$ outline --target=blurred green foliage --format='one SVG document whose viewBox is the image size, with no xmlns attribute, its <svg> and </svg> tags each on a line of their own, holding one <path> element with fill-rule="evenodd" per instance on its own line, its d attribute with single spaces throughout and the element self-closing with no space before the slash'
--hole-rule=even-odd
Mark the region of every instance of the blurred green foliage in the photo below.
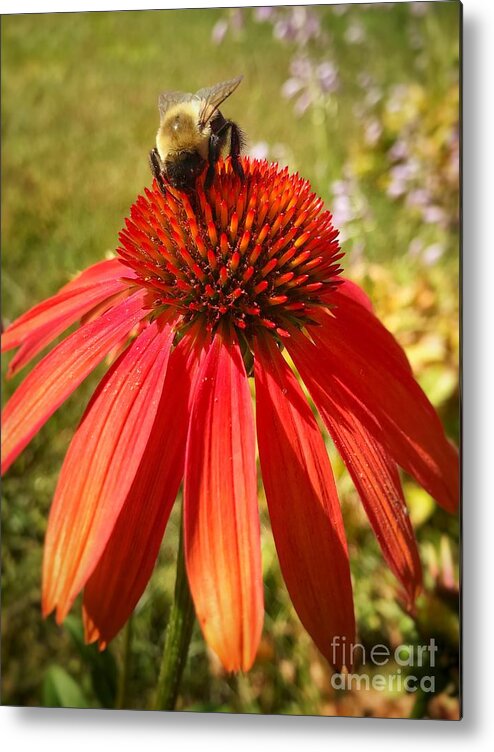
<svg viewBox="0 0 494 752">
<path fill-rule="evenodd" d="M 3 320 L 5 324 L 65 283 L 72 275 L 115 248 L 119 230 L 133 200 L 151 180 L 146 159 L 157 129 L 157 94 L 164 89 L 194 90 L 241 73 L 245 81 L 223 109 L 246 130 L 251 151 L 286 163 L 309 179 L 334 211 L 346 252 L 345 273 L 368 289 L 380 316 L 406 348 L 419 380 L 438 409 L 452 439 L 458 442 L 458 66 L 459 4 L 452 2 L 315 7 L 300 21 L 302 31 L 315 16 L 320 33 L 307 37 L 286 33 L 289 8 L 265 19 L 256 11 L 191 10 L 10 16 L 2 18 L 2 188 Z M 434 635 L 442 658 L 436 670 L 438 691 L 434 698 L 378 691 L 340 692 L 330 689 L 330 671 L 296 618 L 282 581 L 260 488 L 266 614 L 264 634 L 256 664 L 248 675 L 226 676 L 195 628 L 179 706 L 187 709 L 234 712 L 450 717 L 458 716 L 458 521 L 439 510 L 426 494 L 407 478 L 403 479 L 421 550 L 427 587 L 413 619 L 401 609 L 396 583 L 384 565 L 349 478 L 328 441 L 342 501 L 352 561 L 359 638 L 363 645 L 420 643 Z M 2 509 L 2 696 L 4 704 L 110 707 L 116 695 L 116 665 L 122 662 L 126 638 L 120 634 L 104 655 L 82 645 L 78 602 L 65 629 L 41 618 L 39 593 L 43 536 L 58 472 L 72 432 L 101 373 L 100 368 L 49 422 L 16 462 L 5 481 Z M 134 614 L 126 707 L 145 708 L 152 700 L 173 588 L 178 512 L 170 520 L 155 573 Z M 298 117 L 289 89 L 312 92 L 309 107 Z M 317 71 L 332 75 L 331 83 L 318 88 Z M 5 386 L 4 399 L 19 382 L 20 376 Z"/>
</svg>

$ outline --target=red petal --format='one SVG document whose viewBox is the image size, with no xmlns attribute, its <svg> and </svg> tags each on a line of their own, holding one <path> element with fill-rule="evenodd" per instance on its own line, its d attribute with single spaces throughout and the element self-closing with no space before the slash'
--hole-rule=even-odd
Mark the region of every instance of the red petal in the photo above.
<svg viewBox="0 0 494 752">
<path fill-rule="evenodd" d="M 9 364 L 6 377 L 10 378 L 15 375 L 23 368 L 57 336 L 60 332 L 54 332 L 52 325 L 48 325 L 27 337 Z M 122 292 L 112 295 L 94 307 L 85 315 L 80 318 L 79 324 L 83 325 L 87 322 L 98 318 L 111 308 L 116 306 L 119 302 L 128 296 L 130 292 L 129 288 L 125 287 Z M 128 334 L 121 340 L 127 344 L 128 340 Z M 64 322 L 63 329 L 66 329 L 68 325 Z"/>
<path fill-rule="evenodd" d="M 118 261 L 118 275 L 117 277 L 115 263 L 104 262 L 96 265 L 99 269 L 91 268 L 70 282 L 55 295 L 46 299 L 32 308 L 13 322 L 2 335 L 1 342 L 2 353 L 23 344 L 26 338 L 46 333 L 45 328 L 50 326 L 53 331 L 52 340 L 60 333 L 99 303 L 129 286 L 120 281 L 125 271 L 125 267 Z M 104 263 L 104 273 L 101 268 Z"/>
<path fill-rule="evenodd" d="M 2 473 L 6 471 L 11 464 L 48 419 L 115 345 L 145 315 L 144 304 L 145 292 L 139 291 L 96 320 L 79 329 L 68 337 L 39 362 L 22 383 L 6 405 L 3 415 L 2 446 Z"/>
<path fill-rule="evenodd" d="M 310 332 L 316 346 L 300 345 L 300 338 L 289 344 L 289 351 L 322 416 L 331 412 L 331 393 L 335 383 L 347 392 L 347 404 L 355 405 L 355 414 L 367 414 L 366 428 L 397 462 L 408 472 L 448 511 L 455 511 L 458 503 L 458 478 L 459 468 L 457 452 L 448 441 L 436 412 L 413 377 L 404 358 L 403 352 L 392 336 L 373 315 L 350 299 L 335 293 L 336 315 L 332 316 L 323 310 L 312 313 L 322 325 L 318 327 L 311 327 Z"/>
<path fill-rule="evenodd" d="M 103 301 L 95 306 L 80 318 L 79 324 L 83 325 L 98 318 L 106 312 L 109 308 L 114 306 L 128 295 L 133 290 L 126 285 L 122 292 L 118 293 L 111 298 Z"/>
<path fill-rule="evenodd" d="M 255 454 L 255 438 L 250 391 L 236 335 L 217 332 L 200 371 L 191 417 L 187 446 L 184 499 L 185 552 L 188 576 L 197 616 L 207 642 L 216 651 L 227 671 L 248 670 L 253 663 L 262 630 L 263 614 L 263 598 L 260 547 L 260 527 L 258 514 Z"/>
<path fill-rule="evenodd" d="M 70 445 L 61 472 L 49 518 L 44 552 L 43 575 L 43 614 L 48 614 L 57 606 L 57 621 L 62 621 L 102 554 L 133 482 L 152 429 L 163 387 L 170 348 L 174 333 L 171 325 L 157 319 L 131 344 L 102 380 L 88 406 Z"/>
<path fill-rule="evenodd" d="M 342 650 L 345 637 L 348 645 L 354 641 L 355 625 L 348 553 L 341 512 L 330 464 L 323 439 L 308 403 L 296 379 L 275 344 L 267 338 L 257 338 L 255 349 L 256 410 L 259 452 L 263 479 L 275 542 L 285 582 L 298 615 L 319 649 L 333 665 L 340 667 L 350 660 Z"/>
<path fill-rule="evenodd" d="M 372 360 L 380 360 L 391 368 L 404 369 L 411 374 L 412 370 L 406 354 L 394 337 L 383 325 L 372 311 L 372 304 L 366 294 L 357 285 L 345 279 L 331 295 L 331 312 L 337 320 L 336 324 L 342 337 L 348 338 L 349 346 Z M 329 318 L 334 319 L 319 308 L 314 318 L 323 322 Z"/>
<path fill-rule="evenodd" d="M 98 640 L 102 649 L 117 634 L 129 617 L 142 594 L 151 575 L 177 491 L 183 476 L 190 398 L 200 361 L 192 337 L 186 335 L 171 355 L 162 395 L 155 422 L 133 484 L 102 556 L 87 583 L 84 592 L 84 618 L 87 642 Z"/>
<path fill-rule="evenodd" d="M 340 278 L 337 288 L 338 293 L 348 297 L 365 308 L 372 313 L 373 311 L 373 305 L 371 300 L 364 290 L 356 284 L 348 279 Z M 333 294 L 332 290 L 331 297 Z"/>
<path fill-rule="evenodd" d="M 114 292 L 110 291 L 109 286 L 105 285 L 109 294 L 104 295 L 100 285 L 90 292 L 83 293 L 82 298 L 71 301 L 71 309 L 64 314 L 54 316 L 52 321 L 43 326 L 35 326 L 24 339 L 20 348 L 10 363 L 7 372 L 7 377 L 11 378 L 24 367 L 39 353 L 59 335 L 75 322 L 79 320 L 84 313 L 96 310 L 93 302 L 97 297 L 99 304 L 95 307 L 100 310 L 100 315 L 120 301 L 122 295 L 117 294 L 116 284 L 122 291 L 122 284 L 118 282 L 111 282 Z M 128 295 L 126 288 L 124 298 Z"/>
<path fill-rule="evenodd" d="M 337 381 L 333 379 L 330 392 L 314 391 L 314 401 L 321 406 L 321 414 L 354 482 L 388 565 L 405 588 L 408 603 L 411 607 L 420 589 L 422 581 L 420 560 L 412 527 L 410 522 L 396 465 L 385 450 L 366 428 L 368 420 L 365 412 L 357 409 L 356 401 L 348 398 L 346 391 L 340 387 Z M 299 347 L 313 347 L 301 333 L 291 335 L 297 337 Z"/>
<path fill-rule="evenodd" d="M 133 277 L 135 273 L 117 257 L 102 261 L 90 266 L 61 288 L 60 292 L 79 287 L 87 287 L 114 278 Z"/>
</svg>

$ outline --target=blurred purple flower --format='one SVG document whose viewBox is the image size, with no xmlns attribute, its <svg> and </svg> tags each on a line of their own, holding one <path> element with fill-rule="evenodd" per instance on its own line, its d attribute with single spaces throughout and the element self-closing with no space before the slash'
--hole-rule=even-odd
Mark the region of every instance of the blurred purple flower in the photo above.
<svg viewBox="0 0 494 752">
<path fill-rule="evenodd" d="M 225 17 L 218 20 L 212 29 L 211 38 L 213 43 L 217 45 L 221 44 L 229 31 L 232 32 L 235 37 L 239 36 L 244 27 L 245 23 L 244 13 L 242 8 L 233 8 L 228 10 L 228 15 Z"/>
<path fill-rule="evenodd" d="M 348 12 L 351 6 L 343 4 L 338 4 L 333 6 L 332 7 L 331 9 L 334 14 L 339 16 L 343 15 Z"/>
<path fill-rule="evenodd" d="M 390 96 L 386 104 L 387 110 L 391 113 L 398 112 L 402 109 L 404 102 L 408 95 L 408 89 L 406 85 L 402 84 L 398 84 L 392 88 Z"/>
<path fill-rule="evenodd" d="M 306 57 L 296 56 L 291 60 L 290 65 L 290 71 L 294 77 L 307 80 L 310 79 L 312 72 L 312 64 L 310 60 Z"/>
<path fill-rule="evenodd" d="M 347 223 L 352 219 L 352 207 L 350 199 L 348 195 L 338 195 L 333 200 L 332 207 L 333 221 L 335 226 L 339 228 L 344 228 Z"/>
<path fill-rule="evenodd" d="M 270 22 L 273 26 L 273 36 L 277 39 L 286 42 L 294 43 L 301 48 L 306 47 L 309 42 L 321 37 L 321 28 L 319 16 L 308 7 L 302 6 L 298 6 L 286 7 L 280 6 L 275 8 L 269 8 L 265 7 L 257 9 L 254 14 L 254 19 L 258 22 Z"/>
<path fill-rule="evenodd" d="M 373 86 L 368 89 L 366 94 L 365 101 L 368 107 L 372 107 L 376 105 L 383 97 L 383 93 L 381 89 L 377 86 Z"/>
<path fill-rule="evenodd" d="M 422 213 L 422 216 L 425 222 L 429 224 L 443 224 L 446 218 L 444 210 L 440 207 L 433 205 L 425 207 Z"/>
<path fill-rule="evenodd" d="M 312 104 L 313 100 L 309 91 L 305 90 L 297 100 L 294 106 L 294 111 L 298 116 L 302 116 Z"/>
<path fill-rule="evenodd" d="M 294 25 L 297 29 L 299 35 L 298 40 L 300 44 L 305 44 L 312 39 L 316 39 L 320 36 L 321 29 L 319 17 L 313 11 L 306 7 L 294 7 L 292 16 Z"/>
<path fill-rule="evenodd" d="M 345 193 L 345 183 L 342 179 L 337 181 L 333 181 L 331 185 L 331 191 L 332 191 L 334 195 L 339 195 Z"/>
<path fill-rule="evenodd" d="M 220 19 L 214 26 L 212 30 L 212 39 L 213 43 L 217 45 L 221 44 L 228 31 L 229 25 L 227 19 Z"/>
<path fill-rule="evenodd" d="M 348 223 L 352 218 L 352 210 L 350 198 L 350 194 L 351 188 L 349 180 L 341 179 L 331 183 L 330 188 L 330 192 L 333 196 L 331 203 L 333 218 L 333 222 L 336 227 L 342 227 Z"/>
<path fill-rule="evenodd" d="M 416 16 L 423 16 L 427 13 L 429 2 L 411 2 L 409 5 L 410 12 Z"/>
<path fill-rule="evenodd" d="M 263 160 L 268 158 L 269 150 L 269 145 L 265 141 L 260 141 L 255 143 L 248 149 L 248 153 L 251 158 Z"/>
<path fill-rule="evenodd" d="M 245 23 L 244 13 L 242 8 L 230 8 L 231 27 L 235 32 L 239 33 L 244 29 Z"/>
<path fill-rule="evenodd" d="M 460 156 L 459 153 L 460 146 L 459 139 L 459 133 L 458 126 L 452 129 L 447 141 L 450 148 L 450 152 L 447 167 L 449 174 L 453 180 L 457 180 L 459 175 Z"/>
<path fill-rule="evenodd" d="M 344 178 L 331 183 L 330 187 L 330 191 L 331 208 L 333 216 L 333 221 L 340 231 L 340 241 L 348 240 L 352 233 L 352 223 L 356 222 L 357 226 L 364 220 L 370 219 L 370 212 L 368 203 L 360 188 L 357 180 L 351 174 L 346 168 Z M 351 252 L 355 252 L 355 245 Z"/>
<path fill-rule="evenodd" d="M 260 7 L 254 8 L 254 20 L 258 22 L 265 22 L 273 19 L 276 14 L 277 9 L 269 6 L 262 6 Z"/>
<path fill-rule="evenodd" d="M 293 29 L 287 19 L 281 19 L 276 21 L 273 28 L 273 34 L 275 38 L 280 40 L 287 41 L 294 41 L 294 33 Z"/>
<path fill-rule="evenodd" d="M 387 193 L 389 197 L 394 198 L 398 198 L 403 195 L 406 191 L 406 186 L 404 182 L 396 180 L 392 180 L 389 184 L 387 188 Z"/>
<path fill-rule="evenodd" d="M 408 249 L 408 254 L 413 258 L 420 260 L 428 266 L 434 265 L 443 255 L 445 251 L 445 247 L 443 243 L 436 242 L 425 247 L 423 241 L 419 238 L 414 238 L 411 242 Z"/>
<path fill-rule="evenodd" d="M 358 44 L 362 43 L 365 39 L 365 32 L 364 28 L 360 22 L 354 21 L 348 27 L 345 33 L 345 40 L 351 44 Z"/>
<path fill-rule="evenodd" d="M 377 86 L 374 76 L 367 71 L 362 71 L 357 78 L 357 82 L 362 89 L 366 90 L 365 99 L 365 103 L 368 107 L 372 107 L 382 99 L 383 95 L 382 89 Z"/>
<path fill-rule="evenodd" d="M 420 214 L 424 222 L 428 224 L 435 224 L 443 227 L 447 227 L 447 215 L 444 209 L 433 203 L 433 195 L 425 188 L 421 187 L 413 190 L 408 193 L 406 199 L 406 204 L 410 207 L 415 208 L 420 210 Z"/>
<path fill-rule="evenodd" d="M 394 167 L 393 170 L 404 179 L 410 181 L 419 175 L 421 168 L 419 161 L 413 157 L 407 160 L 401 164 Z"/>
<path fill-rule="evenodd" d="M 365 127 L 364 137 L 367 144 L 373 146 L 378 142 L 382 134 L 383 129 L 381 124 L 377 119 L 373 118 L 372 120 L 368 121 Z"/>
<path fill-rule="evenodd" d="M 338 76 L 338 72 L 334 64 L 330 61 L 324 61 L 317 66 L 316 71 L 317 78 L 322 92 L 325 93 L 333 93 L 338 87 L 339 81 Z"/>
<path fill-rule="evenodd" d="M 419 171 L 419 166 L 416 160 L 410 159 L 394 166 L 390 170 L 390 182 L 387 189 L 388 195 L 393 198 L 396 198 L 406 193 L 410 183 Z"/>
<path fill-rule="evenodd" d="M 297 94 L 303 87 L 303 84 L 301 80 L 296 78 L 291 78 L 286 80 L 282 87 L 282 95 L 286 98 L 291 98 Z"/>
<path fill-rule="evenodd" d="M 282 95 L 288 98 L 298 97 L 294 106 L 295 113 L 300 116 L 312 105 L 318 101 L 321 95 L 327 95 L 337 90 L 339 83 L 338 70 L 331 60 L 325 60 L 316 64 L 306 56 L 297 56 L 291 60 L 290 68 L 291 76 L 282 86 Z"/>
<path fill-rule="evenodd" d="M 431 266 L 435 264 L 443 255 L 445 250 L 445 246 L 440 243 L 434 243 L 425 248 L 422 254 L 422 259 L 426 265 Z"/>
<path fill-rule="evenodd" d="M 409 154 L 409 148 L 407 143 L 404 138 L 399 138 L 394 142 L 393 146 L 389 149 L 388 155 L 393 162 L 400 161 L 407 158 Z"/>
<path fill-rule="evenodd" d="M 417 208 L 423 208 L 429 204 L 431 199 L 430 194 L 426 190 L 422 188 L 418 188 L 408 193 L 407 198 L 407 203 L 410 207 Z"/>
</svg>

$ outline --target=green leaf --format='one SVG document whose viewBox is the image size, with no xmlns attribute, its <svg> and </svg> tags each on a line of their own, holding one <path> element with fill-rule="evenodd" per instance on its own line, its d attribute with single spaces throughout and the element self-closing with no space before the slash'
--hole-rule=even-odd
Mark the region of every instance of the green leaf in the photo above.
<svg viewBox="0 0 494 752">
<path fill-rule="evenodd" d="M 64 626 L 69 633 L 84 663 L 89 670 L 93 689 L 97 699 L 103 708 L 111 708 L 115 706 L 117 687 L 117 665 L 114 657 L 108 649 L 100 652 L 95 644 L 87 645 L 84 641 L 84 632 L 81 620 L 70 614 L 64 621 Z"/>
<path fill-rule="evenodd" d="M 53 665 L 46 672 L 43 680 L 42 691 L 42 700 L 45 707 L 86 708 L 91 707 L 89 702 L 76 682 L 61 666 Z"/>
</svg>

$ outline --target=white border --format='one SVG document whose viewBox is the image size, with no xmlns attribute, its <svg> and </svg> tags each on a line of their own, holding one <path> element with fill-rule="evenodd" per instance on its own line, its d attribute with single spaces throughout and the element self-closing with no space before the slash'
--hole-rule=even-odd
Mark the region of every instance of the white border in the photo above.
<svg viewBox="0 0 494 752">
<path fill-rule="evenodd" d="M 178 2 L 158 2 L 151 0 L 144 2 L 138 2 L 138 0 L 100 0 L 86 0 L 70 2 L 66 0 L 43 0 L 39 3 L 34 0 L 2 0 L 1 14 L 64 12 L 110 10 L 144 10 L 178 8 L 194 8 L 229 7 L 275 5 L 303 5 L 362 4 L 367 0 L 349 0 L 343 3 L 331 2 L 306 2 L 290 0 L 275 0 L 263 2 L 246 2 L 242 0 L 211 0 L 211 2 L 194 0 L 186 0 L 182 3 Z M 476 0 L 472 0 L 472 4 L 481 5 Z M 397 2 L 408 2 L 408 0 L 393 0 Z M 485 0 L 486 4 L 490 0 Z"/>
</svg>

